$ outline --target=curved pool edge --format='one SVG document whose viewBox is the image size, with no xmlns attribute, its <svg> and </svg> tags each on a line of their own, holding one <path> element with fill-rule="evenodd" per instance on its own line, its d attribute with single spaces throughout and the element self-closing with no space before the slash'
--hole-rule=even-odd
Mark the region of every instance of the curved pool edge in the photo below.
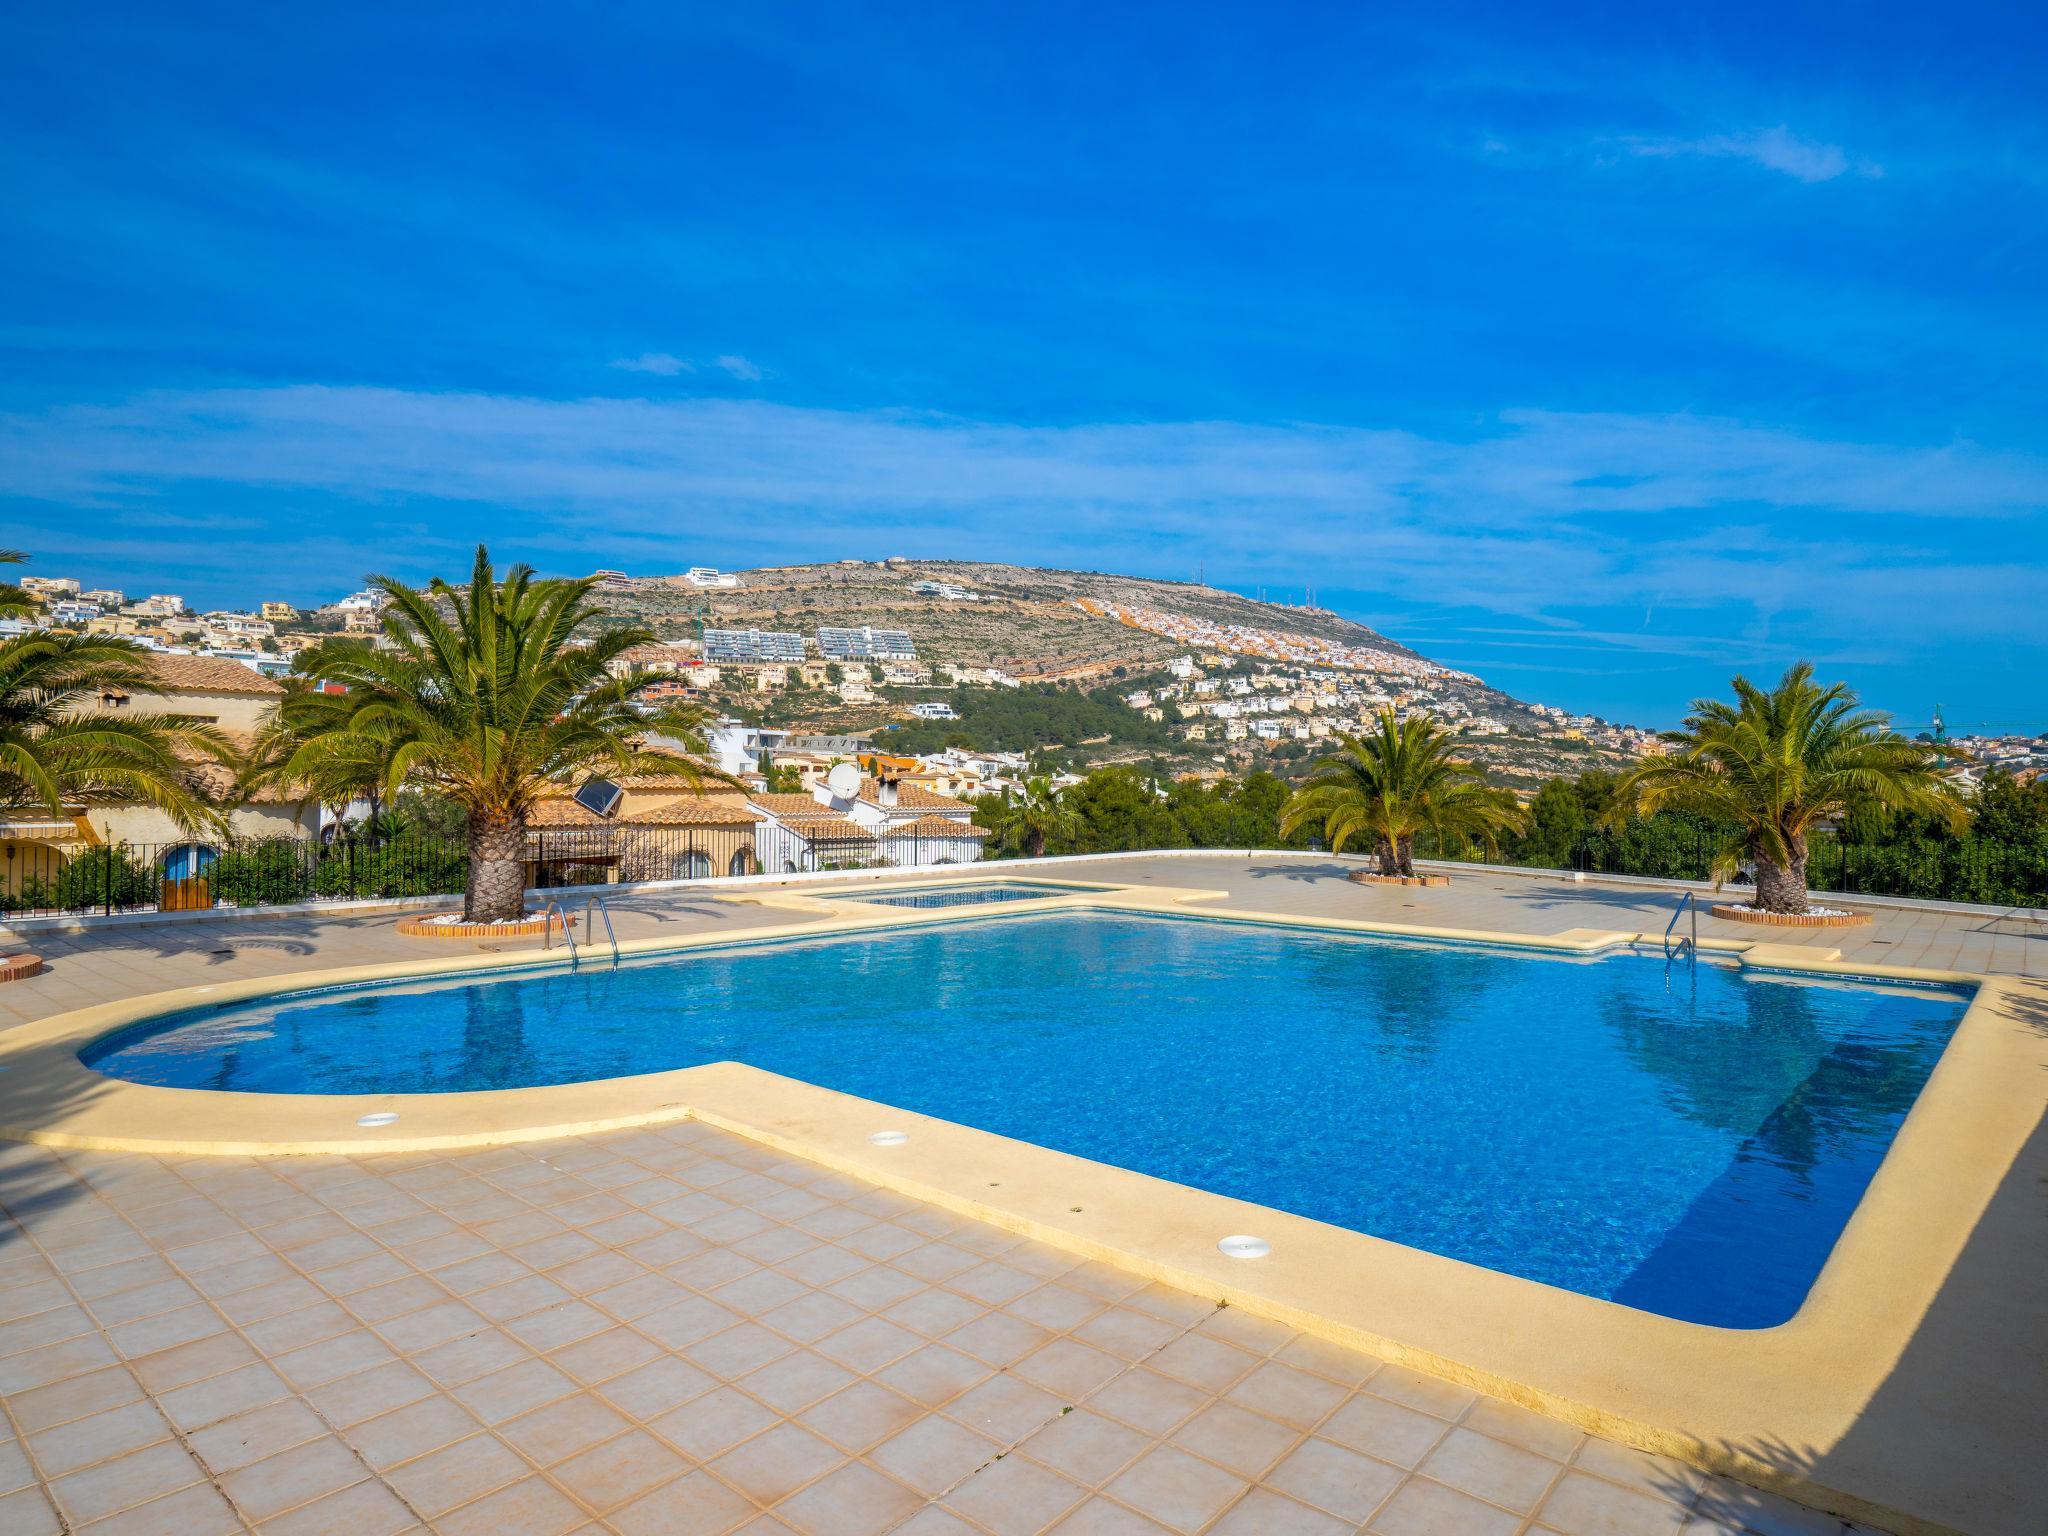
<svg viewBox="0 0 2048 1536">
<path fill-rule="evenodd" d="M 561 951 L 450 956 L 179 989 L 71 1012 L 0 1034 L 0 1136 L 57 1147 L 181 1155 L 265 1155 L 429 1152 L 583 1135 L 692 1118 L 945 1208 L 1537 1410 L 1592 1432 L 1786 1494 L 1814 1507 L 1919 1533 L 1957 1528 L 1862 1490 L 1820 1484 L 1747 1447 L 1835 1447 L 1898 1359 L 2038 1114 L 2048 1041 L 2026 1027 L 2021 1009 L 2048 1009 L 2048 984 L 1912 968 L 1841 964 L 1836 951 L 1723 941 L 1705 947 L 1753 967 L 1975 987 L 1977 994 L 1799 1312 L 1779 1328 L 1741 1332 L 1666 1319 L 1367 1236 L 728 1063 L 580 1084 L 468 1094 L 331 1096 L 247 1094 L 147 1087 L 103 1077 L 78 1061 L 80 1047 L 128 1024 L 181 1008 L 367 981 L 561 966 Z M 666 953 L 965 920 L 998 921 L 1071 906 L 1203 915 L 1248 922 L 1585 955 L 1656 943 L 1656 935 L 1581 929 L 1540 937 L 1218 909 L 1219 893 L 1152 890 L 1009 904 L 1002 913 L 835 907 L 832 919 L 621 945 L 624 954 Z M 1269 1237 L 1273 1256 L 1247 1264 L 1216 1253 L 1216 1238 L 1239 1230 Z M 912 1132 L 904 1147 L 873 1147 L 866 1137 L 884 1125 Z M 393 1126 L 359 1129 L 356 1118 L 380 1111 L 399 1115 Z"/>
</svg>

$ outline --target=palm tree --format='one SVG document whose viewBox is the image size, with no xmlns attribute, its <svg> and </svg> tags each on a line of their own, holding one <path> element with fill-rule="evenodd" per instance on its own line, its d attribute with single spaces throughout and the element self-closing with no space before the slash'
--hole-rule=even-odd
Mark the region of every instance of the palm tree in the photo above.
<svg viewBox="0 0 2048 1536">
<path fill-rule="evenodd" d="M 225 819 L 193 786 L 191 756 L 225 757 L 228 745 L 217 729 L 193 718 L 160 714 L 117 714 L 85 706 L 109 691 L 146 692 L 155 686 L 145 651 L 129 640 L 106 636 L 35 632 L 0 640 L 0 809 L 39 809 L 56 818 L 66 814 L 67 803 L 141 800 L 157 806 L 187 830 L 215 830 Z M 18 588 L 0 585 L 0 608 L 27 606 Z M 0 563 L 21 563 L 21 554 L 0 550 Z"/>
<path fill-rule="evenodd" d="M 1043 856 L 1049 838 L 1074 839 L 1079 833 L 1079 817 L 1047 776 L 1037 776 L 1025 781 L 1022 794 L 1014 799 L 1006 794 L 991 828 L 1008 846 L 1021 847 L 1025 857 L 1034 858 Z"/>
<path fill-rule="evenodd" d="M 33 605 L 28 593 L 18 586 L 11 583 L 0 583 L 0 618 L 18 617 L 31 611 Z M 22 564 L 26 562 L 28 556 L 20 551 L 0 548 L 0 565 Z"/>
<path fill-rule="evenodd" d="M 1824 689 L 1813 681 L 1811 664 L 1800 662 L 1788 669 L 1775 689 L 1767 693 L 1740 675 L 1733 680 L 1736 703 L 1698 699 L 1681 729 L 1663 735 L 1671 749 L 1646 760 L 1624 777 L 1607 819 L 1614 823 L 1667 808 L 1690 811 L 1734 829 L 1717 853 L 1711 873 L 1717 884 L 1753 860 L 1758 909 L 1787 915 L 1806 912 L 1808 839 L 1817 824 L 1864 806 L 1921 813 L 1961 830 L 1969 815 L 1960 797 L 1939 771 L 1944 749 L 1892 732 L 1886 714 L 1861 708 L 1856 694 L 1840 682 Z"/>
<path fill-rule="evenodd" d="M 1487 785 L 1478 769 L 1450 757 L 1451 732 L 1422 713 L 1398 721 L 1392 710 L 1382 710 L 1371 733 L 1339 736 L 1342 754 L 1326 759 L 1285 805 L 1280 823 L 1283 836 L 1305 825 L 1319 824 L 1334 853 L 1356 838 L 1370 837 L 1382 876 L 1414 876 L 1413 843 L 1418 832 L 1429 829 L 1444 847 L 1464 847 L 1476 838 L 1492 849 L 1500 832 L 1521 826 L 1524 814 L 1507 792 Z"/>
<path fill-rule="evenodd" d="M 311 688 L 286 696 L 279 714 L 294 743 L 272 770 L 326 798 L 368 783 L 392 794 L 405 784 L 459 803 L 468 816 L 466 920 L 516 920 L 524 911 L 526 821 L 545 792 L 596 772 L 669 774 L 694 787 L 711 774 L 693 759 L 648 745 L 657 734 L 690 746 L 699 742 L 704 713 L 686 705 L 647 712 L 635 702 L 657 677 L 613 678 L 608 665 L 623 652 L 656 639 L 648 630 L 626 626 L 589 633 L 601 613 L 585 602 L 595 580 L 536 580 L 529 566 L 515 565 L 499 581 L 481 544 L 466 592 L 438 578 L 419 591 L 384 576 L 369 579 L 389 600 L 379 645 L 322 646 L 305 670 L 310 682 L 340 684 L 343 693 Z"/>
<path fill-rule="evenodd" d="M 315 805 L 339 818 L 357 800 L 370 800 L 374 820 L 382 792 L 382 762 L 374 754 L 362 753 L 345 763 L 338 753 L 325 757 L 320 766 L 318 782 L 294 778 L 290 770 L 304 738 L 296 721 L 303 718 L 298 708 L 288 712 L 284 705 L 316 688 L 308 672 L 324 649 L 361 643 L 335 640 L 303 653 L 297 665 L 303 669 L 279 679 L 286 697 L 244 744 L 234 789 L 237 799 L 249 799 L 266 790 L 304 809 Z"/>
</svg>

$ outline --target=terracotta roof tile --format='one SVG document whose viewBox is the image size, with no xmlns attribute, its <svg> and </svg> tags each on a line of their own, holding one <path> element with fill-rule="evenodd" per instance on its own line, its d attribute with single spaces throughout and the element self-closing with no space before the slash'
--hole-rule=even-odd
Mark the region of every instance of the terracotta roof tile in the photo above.
<svg viewBox="0 0 2048 1536">
<path fill-rule="evenodd" d="M 927 810 L 969 811 L 972 807 L 966 802 L 925 789 L 921 785 L 899 784 L 894 808 L 902 809 Z M 881 786 L 876 780 L 863 780 L 859 794 L 861 801 L 882 807 Z"/>
<path fill-rule="evenodd" d="M 881 834 L 885 838 L 912 836 L 927 838 L 963 838 L 983 840 L 993 835 L 989 829 L 968 822 L 932 815 L 892 827 Z"/>
<path fill-rule="evenodd" d="M 751 825 L 762 817 L 744 803 L 734 798 L 694 796 L 617 818 L 622 824 L 666 826 L 681 825 Z"/>
<path fill-rule="evenodd" d="M 547 798 L 535 805 L 526 818 L 529 830 L 578 827 L 604 827 L 613 825 L 572 799 L 564 798 Z"/>
<path fill-rule="evenodd" d="M 749 804 L 782 820 L 801 820 L 836 817 L 840 814 L 807 793 L 759 793 L 748 796 Z"/>
<path fill-rule="evenodd" d="M 235 661 L 220 657 L 150 653 L 146 664 L 163 692 L 177 691 L 282 695 L 285 690 L 279 683 Z"/>
<path fill-rule="evenodd" d="M 875 841 L 875 836 L 870 830 L 844 818 L 829 815 L 821 819 L 800 821 L 797 827 L 806 837 L 826 841 Z"/>
<path fill-rule="evenodd" d="M 752 825 L 759 818 L 744 802 L 732 797 L 689 797 L 646 809 L 622 810 L 610 817 L 600 817 L 573 799 L 565 796 L 552 796 L 539 802 L 528 815 L 528 829 L 590 828 L 668 826 Z"/>
</svg>

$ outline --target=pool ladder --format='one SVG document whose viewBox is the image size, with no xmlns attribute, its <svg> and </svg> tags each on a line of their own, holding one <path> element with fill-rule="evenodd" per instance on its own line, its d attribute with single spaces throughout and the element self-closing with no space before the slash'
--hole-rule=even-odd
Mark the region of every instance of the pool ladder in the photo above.
<svg viewBox="0 0 2048 1536">
<path fill-rule="evenodd" d="M 585 902 L 584 913 L 586 944 L 594 932 L 593 914 L 602 917 L 614 965 L 620 962 L 620 950 L 608 908 L 601 897 L 593 895 Z M 568 946 L 572 970 L 580 964 L 580 949 L 569 921 L 558 901 L 550 900 L 543 911 L 543 917 L 559 920 L 559 929 Z M 544 950 L 552 950 L 557 923 L 551 920 L 544 928 Z"/>
<path fill-rule="evenodd" d="M 1667 960 L 1680 957 L 1697 958 L 1697 903 L 1693 892 L 1686 891 L 1676 906 L 1663 936 L 1663 947 Z M 1680 917 L 1691 911 L 1690 937 L 1681 935 L 1674 941 L 1673 934 Z"/>
</svg>

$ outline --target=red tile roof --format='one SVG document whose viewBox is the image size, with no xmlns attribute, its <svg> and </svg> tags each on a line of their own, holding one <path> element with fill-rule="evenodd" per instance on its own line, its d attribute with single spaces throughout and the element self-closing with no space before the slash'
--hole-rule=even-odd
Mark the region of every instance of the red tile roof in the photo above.
<svg viewBox="0 0 2048 1536">
<path fill-rule="evenodd" d="M 840 814 L 808 793 L 758 793 L 748 796 L 749 803 L 779 819 L 787 821 L 835 818 Z"/>
<path fill-rule="evenodd" d="M 910 836 L 929 838 L 962 838 L 982 840 L 994 835 L 989 829 L 967 822 L 934 815 L 922 817 L 914 821 L 896 825 L 883 832 L 880 836 L 887 838 Z"/>
<path fill-rule="evenodd" d="M 279 683 L 235 661 L 220 657 L 150 653 L 146 662 L 160 692 L 242 693 L 260 695 L 280 695 L 285 691 Z"/>
<path fill-rule="evenodd" d="M 931 791 L 917 785 L 905 783 L 897 785 L 897 796 L 894 807 L 885 806 L 881 796 L 881 786 L 876 780 L 863 780 L 858 797 L 866 803 L 887 809 L 943 810 L 965 812 L 973 809 L 967 802 Z"/>
<path fill-rule="evenodd" d="M 527 818 L 530 829 L 672 826 L 751 826 L 759 817 L 744 802 L 732 797 L 689 797 L 642 810 L 625 810 L 609 818 L 598 816 L 570 797 L 549 797 L 539 802 Z"/>
</svg>

